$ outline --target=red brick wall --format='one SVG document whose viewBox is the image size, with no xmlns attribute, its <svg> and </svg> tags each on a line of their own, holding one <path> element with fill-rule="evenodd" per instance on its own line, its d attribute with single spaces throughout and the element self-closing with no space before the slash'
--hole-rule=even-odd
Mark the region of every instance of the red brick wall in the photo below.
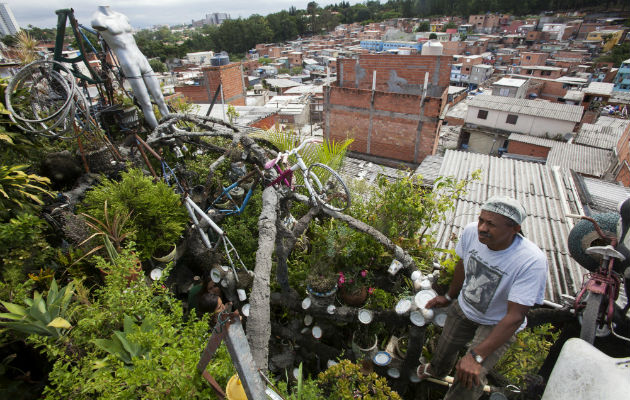
<svg viewBox="0 0 630 400">
<path fill-rule="evenodd" d="M 508 153 L 517 154 L 536 157 L 547 158 L 550 148 L 548 147 L 515 141 L 509 141 L 508 147 L 507 149 Z"/>
<path fill-rule="evenodd" d="M 452 57 L 448 56 L 397 55 L 383 55 L 363 54 L 357 59 L 337 59 L 337 84 L 341 87 L 345 87 L 372 90 L 373 71 L 376 71 L 376 91 L 389 91 L 388 82 L 391 76 L 391 72 L 395 71 L 397 76 L 406 80 L 408 84 L 417 85 L 423 85 L 425 72 L 429 72 L 429 84 L 433 81 L 435 72 L 439 61 L 438 86 L 447 87 L 450 81 L 450 72 L 452 64 Z M 357 62 L 363 73 L 356 87 L 356 67 Z"/>
<path fill-rule="evenodd" d="M 203 73 L 209 87 L 209 91 L 213 96 L 221 82 L 223 85 L 223 94 L 225 102 L 234 105 L 245 105 L 245 97 L 242 77 L 241 75 L 240 64 L 232 63 L 224 66 L 214 67 L 207 67 L 203 69 Z"/>
<path fill-rule="evenodd" d="M 185 86 L 176 86 L 174 90 L 176 94 L 181 94 L 191 101 L 192 103 L 203 104 L 210 104 L 211 100 L 208 95 L 207 89 L 204 85 L 196 86 L 189 85 Z"/>
<path fill-rule="evenodd" d="M 261 129 L 267 130 L 273 127 L 276 123 L 276 118 L 277 114 L 275 113 L 271 115 L 270 115 L 251 124 L 250 125 L 250 126 Z"/>
<path fill-rule="evenodd" d="M 373 155 L 411 162 L 420 163 L 425 157 L 434 153 L 437 146 L 437 134 L 440 123 L 437 119 L 446 101 L 446 90 L 443 98 L 426 98 L 424 105 L 424 119 L 418 143 L 418 154 L 415 153 L 418 128 L 419 124 L 418 116 L 421 112 L 420 102 L 421 96 L 375 91 L 373 109 L 371 106 L 372 90 L 332 87 L 326 93 L 325 111 L 327 115 L 327 129 L 326 136 L 335 141 L 340 141 L 350 137 L 355 138 L 350 150 Z M 372 127 L 370 141 L 370 151 L 368 152 L 368 136 L 370 132 L 370 113 L 372 117 Z"/>
<path fill-rule="evenodd" d="M 541 81 L 544 83 L 540 92 L 538 93 L 539 97 L 550 101 L 557 102 L 557 99 L 566 95 L 568 89 L 564 89 L 562 82 L 548 81 Z"/>
</svg>

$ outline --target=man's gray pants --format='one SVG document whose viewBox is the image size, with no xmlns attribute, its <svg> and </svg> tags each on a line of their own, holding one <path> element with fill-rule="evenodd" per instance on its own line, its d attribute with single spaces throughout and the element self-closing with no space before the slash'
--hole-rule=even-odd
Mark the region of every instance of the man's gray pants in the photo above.
<svg viewBox="0 0 630 400">
<path fill-rule="evenodd" d="M 433 376 L 443 378 L 452 370 L 456 363 L 459 351 L 470 342 L 470 347 L 474 348 L 486 339 L 495 325 L 481 325 L 467 319 L 456 299 L 448 310 L 447 319 L 441 335 L 439 339 L 437 348 L 431 361 L 430 371 Z M 481 397 L 483 393 L 483 388 L 487 383 L 486 374 L 499 360 L 515 340 L 515 334 L 484 360 L 482 364 L 482 371 L 480 375 L 480 385 L 476 386 L 469 390 L 456 379 L 445 396 L 444 400 L 475 400 Z"/>
</svg>

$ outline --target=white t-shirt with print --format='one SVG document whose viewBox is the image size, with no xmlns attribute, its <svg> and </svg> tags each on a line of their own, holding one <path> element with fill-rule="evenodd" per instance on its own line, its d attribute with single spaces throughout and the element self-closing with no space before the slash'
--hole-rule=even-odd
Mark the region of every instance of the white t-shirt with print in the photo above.
<svg viewBox="0 0 630 400">
<path fill-rule="evenodd" d="M 519 235 L 515 237 L 513 243 L 506 249 L 494 252 L 478 240 L 477 222 L 473 222 L 465 227 L 456 248 L 456 252 L 463 260 L 465 271 L 465 278 L 462 289 L 458 297 L 458 302 L 464 313 L 470 320 L 483 325 L 495 325 L 506 315 L 508 301 L 527 306 L 543 303 L 547 274 L 547 260 L 545 254 L 531 241 Z M 526 319 L 518 330 L 524 329 L 526 323 Z"/>
</svg>

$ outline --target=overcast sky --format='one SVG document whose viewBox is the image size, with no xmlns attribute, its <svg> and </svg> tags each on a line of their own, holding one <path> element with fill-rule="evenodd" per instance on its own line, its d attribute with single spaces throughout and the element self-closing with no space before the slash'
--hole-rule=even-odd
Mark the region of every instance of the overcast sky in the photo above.
<svg viewBox="0 0 630 400">
<path fill-rule="evenodd" d="M 30 24 L 42 28 L 55 27 L 57 22 L 56 9 L 74 8 L 76 18 L 82 24 L 88 26 L 92 15 L 99 5 L 109 5 L 114 10 L 126 14 L 132 26 L 140 28 L 149 27 L 156 24 L 166 24 L 173 25 L 201 19 L 207 14 L 215 12 L 228 12 L 232 18 L 247 17 L 252 14 L 258 14 L 265 15 L 283 10 L 288 10 L 292 5 L 299 9 L 305 9 L 309 0 L 231 0 L 227 1 L 209 0 L 75 0 L 0 0 L 0 2 L 8 3 L 20 27 L 26 27 Z M 342 2 L 340 0 L 322 0 L 316 2 L 321 6 Z M 357 0 L 350 0 L 350 4 L 356 4 Z"/>
</svg>

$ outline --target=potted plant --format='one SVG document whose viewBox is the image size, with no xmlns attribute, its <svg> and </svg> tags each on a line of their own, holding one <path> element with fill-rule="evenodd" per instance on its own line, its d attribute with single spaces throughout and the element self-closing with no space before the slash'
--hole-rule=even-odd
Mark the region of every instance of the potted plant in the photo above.
<svg viewBox="0 0 630 400">
<path fill-rule="evenodd" d="M 372 293 L 374 289 L 370 286 L 372 279 L 371 272 L 367 269 L 360 269 L 362 270 L 349 272 L 339 271 L 337 282 L 339 289 L 339 298 L 347 305 L 355 307 L 360 307 L 366 302 L 368 295 Z"/>
<path fill-rule="evenodd" d="M 352 349 L 357 358 L 366 358 L 371 359 L 374 354 L 378 351 L 378 335 L 384 331 L 384 325 L 381 323 L 372 323 L 370 324 L 359 324 L 352 337 Z"/>
<path fill-rule="evenodd" d="M 307 291 L 310 296 L 323 298 L 324 297 L 329 297 L 335 294 L 338 288 L 336 275 L 326 260 L 321 260 L 315 262 L 306 280 L 307 286 Z"/>
</svg>

